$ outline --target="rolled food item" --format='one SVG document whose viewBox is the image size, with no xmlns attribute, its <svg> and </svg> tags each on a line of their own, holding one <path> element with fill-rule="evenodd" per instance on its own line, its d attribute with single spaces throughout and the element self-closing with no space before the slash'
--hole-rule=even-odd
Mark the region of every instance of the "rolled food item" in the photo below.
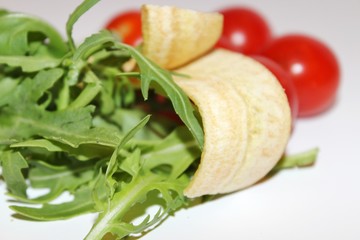
<svg viewBox="0 0 360 240">
<path fill-rule="evenodd" d="M 210 51 L 220 35 L 222 28 L 222 18 L 216 13 L 200 13 L 190 10 L 168 7 L 150 6 L 146 5 L 142 7 L 143 33 L 143 53 L 162 67 L 190 76 L 190 78 L 175 76 L 174 80 L 190 98 L 197 107 L 202 119 L 204 131 L 204 146 L 199 166 L 184 194 L 188 197 L 195 197 L 211 194 L 228 193 L 248 187 L 259 181 L 273 168 L 284 152 L 290 135 L 291 123 L 290 108 L 284 91 L 275 76 L 262 65 L 251 58 L 241 54 L 222 49 Z M 169 34 L 164 33 L 167 29 Z"/>
<path fill-rule="evenodd" d="M 192 76 L 189 78 L 175 77 L 175 82 L 183 89 L 198 108 L 202 119 L 204 130 L 204 146 L 200 164 L 190 184 L 185 190 L 185 195 L 189 197 L 195 197 L 208 194 L 227 193 L 248 187 L 261 179 L 273 168 L 284 152 L 290 135 L 291 123 L 290 108 L 285 93 L 278 81 L 264 66 L 252 59 L 243 55 L 222 49 L 218 49 L 176 71 Z"/>
<path fill-rule="evenodd" d="M 143 5 L 141 9 L 143 41 L 142 48 L 142 53 L 155 62 L 160 66 L 167 69 L 173 69 L 185 64 L 197 58 L 207 52 L 214 46 L 221 34 L 223 21 L 223 16 L 218 13 L 204 13 L 191 10 L 167 6 Z"/>
</svg>

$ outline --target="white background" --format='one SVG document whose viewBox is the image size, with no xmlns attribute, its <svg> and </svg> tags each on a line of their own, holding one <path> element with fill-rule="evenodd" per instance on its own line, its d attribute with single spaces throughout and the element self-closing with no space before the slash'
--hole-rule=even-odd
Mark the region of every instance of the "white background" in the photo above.
<svg viewBox="0 0 360 240">
<path fill-rule="evenodd" d="M 318 146 L 321 151 L 316 165 L 311 168 L 284 171 L 272 178 L 253 187 L 192 208 L 180 211 L 168 219 L 158 228 L 146 235 L 143 239 L 150 240 L 170 239 L 174 240 L 193 239 L 261 240 L 265 239 L 288 240 L 318 239 L 335 240 L 360 240 L 360 126 L 359 93 L 360 89 L 360 0 L 335 1 L 331 0 L 267 0 L 219 1 L 212 0 L 200 1 L 188 0 L 174 1 L 104 0 L 82 18 L 75 28 L 75 37 L 78 41 L 100 29 L 115 13 L 132 7 L 137 8 L 143 3 L 165 4 L 205 11 L 213 11 L 222 7 L 232 5 L 243 5 L 252 7 L 264 15 L 277 35 L 294 32 L 310 34 L 324 41 L 334 50 L 341 64 L 342 74 L 337 104 L 329 111 L 317 117 L 298 120 L 288 148 L 288 153 L 294 153 Z M 75 240 L 82 239 L 92 225 L 95 215 L 82 216 L 71 220 L 46 223 L 22 221 L 11 217 L 12 213 L 7 207 L 4 184 L 0 181 L 0 239 Z M 0 0 L 0 6 L 15 11 L 22 11 L 37 15 L 47 20 L 63 33 L 65 32 L 65 23 L 69 14 L 78 4 L 80 0 Z"/>
</svg>

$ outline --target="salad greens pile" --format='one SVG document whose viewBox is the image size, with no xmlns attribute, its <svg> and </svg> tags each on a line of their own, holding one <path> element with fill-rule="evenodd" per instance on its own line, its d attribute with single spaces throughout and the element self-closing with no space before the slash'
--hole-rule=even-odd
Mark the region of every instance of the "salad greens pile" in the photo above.
<svg viewBox="0 0 360 240">
<path fill-rule="evenodd" d="M 29 218 L 40 220 L 53 220 L 64 219 L 91 212 L 99 212 L 99 217 L 86 239 L 100 239 L 108 232 L 120 238 L 132 233 L 140 232 L 159 221 L 168 213 L 187 203 L 182 193 L 191 176 L 185 172 L 200 156 L 203 139 L 202 127 L 188 98 L 172 80 L 171 73 L 158 67 L 140 54 L 138 50 L 123 44 L 109 32 L 102 31 L 89 37 L 77 47 L 71 35 L 73 26 L 79 17 L 98 1 L 89 0 L 82 3 L 70 17 L 67 23 L 68 42 L 64 41 L 58 32 L 40 19 L 22 14 L 2 11 L 0 17 L 0 159 L 2 167 L 2 174 L 11 197 L 23 203 L 41 204 L 41 208 L 18 206 L 10 206 L 14 211 Z M 187 127 L 166 119 L 152 119 L 144 106 L 144 101 L 138 93 L 142 93 L 145 100 L 155 87 L 169 96 L 175 110 Z M 153 218 L 148 217 L 136 226 L 123 220 L 134 205 L 146 201 L 148 195 L 155 190 L 164 201 L 163 206 Z M 131 58 L 135 58 L 140 71 L 128 73 L 121 70 L 121 66 Z M 73 200 L 58 204 L 50 203 L 64 192 L 68 192 L 73 196 Z M 27 194 L 28 188 L 49 190 L 46 194 L 31 198 Z M 132 78 L 141 79 L 141 88 L 136 87 L 132 82 Z"/>
<path fill-rule="evenodd" d="M 98 218 L 85 239 L 101 239 L 108 234 L 119 239 L 131 234 L 140 233 L 161 221 L 173 211 L 188 204 L 190 200 L 183 196 L 183 191 L 189 182 L 200 156 L 203 143 L 203 131 L 198 114 L 186 95 L 172 80 L 172 73 L 159 67 L 145 57 L 136 49 L 124 44 L 109 32 L 104 30 L 87 38 L 77 47 L 72 37 L 72 30 L 77 19 L 100 0 L 85 0 L 70 16 L 66 26 L 67 41 L 47 23 L 35 17 L 13 12 L 0 11 L 0 160 L 3 180 L 7 183 L 8 195 L 22 205 L 10 206 L 17 214 L 41 221 L 65 219 L 88 213 L 99 213 Z M 164 117 L 150 116 L 151 98 L 156 90 L 169 98 L 173 108 L 184 124 L 180 124 Z M 130 211 L 151 198 L 163 199 L 155 216 L 145 216 L 141 223 L 134 224 Z M 131 59 L 136 59 L 139 72 L 124 72 L 121 66 Z M 52 203 L 64 193 L 69 193 L 73 199 L 60 203 Z M 27 193 L 32 189 L 47 189 L 46 193 L 33 197 Z"/>
</svg>

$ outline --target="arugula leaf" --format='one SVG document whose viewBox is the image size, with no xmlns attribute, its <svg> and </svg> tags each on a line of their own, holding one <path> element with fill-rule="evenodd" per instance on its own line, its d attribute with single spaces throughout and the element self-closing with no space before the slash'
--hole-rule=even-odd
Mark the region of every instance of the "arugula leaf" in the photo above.
<svg viewBox="0 0 360 240">
<path fill-rule="evenodd" d="M 189 129 L 197 141 L 201 150 L 203 148 L 204 140 L 204 135 L 203 130 L 198 118 L 196 116 L 196 110 L 195 110 L 186 94 L 183 92 L 181 88 L 176 85 L 172 79 L 170 72 L 160 68 L 148 59 L 146 58 L 135 49 L 123 44 L 117 42 L 114 46 L 120 49 L 124 48 L 129 51 L 132 56 L 137 62 L 139 66 L 141 74 L 141 87 L 144 98 L 147 99 L 147 94 L 151 82 L 154 81 L 160 85 L 166 93 L 170 99 L 173 105 L 175 111 Z"/>
<path fill-rule="evenodd" d="M 87 59 L 94 54 L 100 51 L 102 51 L 108 47 L 112 46 L 116 40 L 115 40 L 113 36 L 111 35 L 106 34 L 104 30 L 104 33 L 100 32 L 101 33 L 94 34 L 86 38 L 85 40 L 74 52 L 72 59 L 75 62 L 81 60 L 85 60 Z"/>
<path fill-rule="evenodd" d="M 27 195 L 26 193 L 27 185 L 25 181 L 24 177 L 21 171 L 24 169 L 28 168 L 28 164 L 21 154 L 17 152 L 5 151 L 0 156 L 2 165 L 3 173 L 2 173 L 7 185 L 9 192 L 15 196 L 24 197 L 25 199 Z"/>
<path fill-rule="evenodd" d="M 126 143 L 131 140 L 134 136 L 140 129 L 144 127 L 149 120 L 150 116 L 148 115 L 143 119 L 126 134 L 116 147 L 114 152 L 108 163 L 108 166 L 106 170 L 105 176 L 107 180 L 107 184 L 109 187 L 110 193 L 109 198 L 111 198 L 113 194 L 113 190 L 115 190 L 111 187 L 114 185 L 114 180 L 113 182 L 112 176 L 116 171 L 118 167 L 117 160 L 118 151 L 123 148 Z"/>
<path fill-rule="evenodd" d="M 87 46 L 92 46 L 80 52 L 78 58 L 80 58 L 84 55 L 88 55 L 99 49 L 99 47 L 94 47 L 88 43 L 95 42 L 97 46 L 107 47 L 112 44 L 112 50 L 126 51 L 136 60 L 139 66 L 141 74 L 141 86 L 142 94 L 146 100 L 148 97 L 148 93 L 151 82 L 154 81 L 159 84 L 170 98 L 176 112 L 187 126 L 197 141 L 201 149 L 203 146 L 203 131 L 200 123 L 196 116 L 196 111 L 185 93 L 173 82 L 171 75 L 168 71 L 161 69 L 135 49 L 125 44 L 119 43 L 115 37 L 108 31 L 103 30 L 99 33 L 93 35 L 87 39 Z"/>
<path fill-rule="evenodd" d="M 0 56 L 0 64 L 7 64 L 8 66 L 15 67 L 20 67 L 23 72 L 36 72 L 45 69 L 57 67 L 61 62 L 61 59 L 47 56 Z"/>
<path fill-rule="evenodd" d="M 47 163 L 39 161 L 32 161 L 31 163 L 32 167 L 29 172 L 29 176 L 30 184 L 32 188 L 42 188 L 51 190 L 47 193 L 32 199 L 22 196 L 11 194 L 10 195 L 19 200 L 26 203 L 46 203 L 51 201 L 55 199 L 60 196 L 63 192 L 68 191 L 71 193 L 75 192 L 77 188 L 86 183 L 92 180 L 94 176 L 94 170 L 92 165 L 88 165 L 82 166 L 83 165 L 75 166 L 71 165 L 67 166 L 57 166 L 51 165 Z"/>
<path fill-rule="evenodd" d="M 173 167 L 176 174 L 170 174 L 171 178 L 169 179 L 167 171 L 153 171 L 156 167 L 164 164 L 172 166 L 177 166 L 179 161 L 181 166 L 187 166 L 201 155 L 197 147 L 190 150 L 195 145 L 193 139 L 191 138 L 184 142 L 185 132 L 182 127 L 170 135 L 155 147 L 156 151 L 150 152 L 142 159 L 139 149 L 128 155 L 123 155 L 117 148 L 113 151 L 117 156 L 115 159 L 119 162 L 114 165 L 108 165 L 108 177 L 115 177 L 119 171 L 123 171 L 133 177 L 130 183 L 124 182 L 120 185 L 116 184 L 110 186 L 114 187 L 112 196 L 108 203 L 104 205 L 104 201 L 99 201 L 105 197 L 104 188 L 105 181 L 93 177 L 94 172 L 91 167 L 84 171 L 83 167 L 69 169 L 68 167 L 63 166 L 57 167 L 41 162 L 35 162 L 36 168 L 31 171 L 29 177 L 33 187 L 49 187 L 53 190 L 48 194 L 32 201 L 39 202 L 52 199 L 59 194 L 58 188 L 66 189 L 74 192 L 74 201 L 58 204 L 45 204 L 40 208 L 33 208 L 17 206 L 10 206 L 14 211 L 28 217 L 39 220 L 53 220 L 64 219 L 89 212 L 98 211 L 102 212 L 99 219 L 93 229 L 88 235 L 87 239 L 100 239 L 100 237 L 108 232 L 121 236 L 125 236 L 131 233 L 135 233 L 140 232 L 159 221 L 170 211 L 174 210 L 184 204 L 185 200 L 181 194 L 190 179 L 184 175 L 178 177 L 181 173 Z M 159 211 L 152 219 L 148 215 L 139 226 L 121 220 L 128 211 L 137 203 L 146 200 L 148 193 L 154 190 L 158 190 L 163 197 L 167 205 L 165 209 Z M 136 130 L 146 123 L 146 119 L 135 127 L 123 140 L 122 145 L 135 134 Z M 89 181 L 92 187 L 85 187 L 77 188 L 81 181 Z M 173 160 L 167 157 L 170 152 L 177 154 L 178 159 Z M 143 163 L 156 158 L 160 160 L 147 165 Z M 191 160 L 182 157 L 184 156 L 192 156 Z M 80 177 L 76 172 L 81 174 L 85 177 Z M 119 170 L 109 170 L 115 167 Z M 183 167 L 183 171 L 188 167 Z M 78 179 L 74 178 L 76 175 Z"/>
<path fill-rule="evenodd" d="M 91 123 L 91 118 L 90 114 L 93 110 L 93 108 L 89 107 L 80 111 L 52 112 L 48 112 L 35 106 L 21 105 L 17 108 L 4 107 L 1 112 L 0 119 L 1 126 L 0 127 L 0 142 L 12 142 L 17 139 L 21 140 L 28 137 L 40 135 L 51 138 L 65 141 L 69 138 L 81 137 L 81 135 L 76 136 L 72 131 L 79 132 L 77 128 L 83 129 L 82 125 L 89 126 Z"/>
<path fill-rule="evenodd" d="M 125 109 L 117 108 L 112 114 L 109 118 L 112 123 L 114 124 L 113 127 L 116 127 L 120 132 L 124 134 L 130 130 L 134 126 L 134 122 L 138 122 L 146 116 L 145 112 L 138 109 Z M 156 133 L 151 129 L 157 127 L 157 122 L 151 120 L 148 124 L 149 127 L 140 129 L 134 137 L 134 139 L 139 140 L 160 140 L 161 138 L 158 133 L 160 132 L 162 135 L 160 136 L 165 136 L 169 134 L 169 127 L 165 124 L 158 127 Z M 161 130 L 160 127 L 164 127 Z"/>
<path fill-rule="evenodd" d="M 63 73 L 61 69 L 54 68 L 54 69 L 39 72 L 33 79 L 28 78 L 18 85 L 13 93 L 0 98 L 0 106 L 8 104 L 9 105 L 0 109 L 0 142 L 12 142 L 17 139 L 20 140 L 27 137 L 39 135 L 65 143 L 71 143 L 71 147 L 76 147 L 80 144 L 85 143 L 93 143 L 103 140 L 103 145 L 109 146 L 113 146 L 118 138 L 118 134 L 113 131 L 108 131 L 105 129 L 92 129 L 92 119 L 91 114 L 95 107 L 89 106 L 79 109 L 69 109 L 62 111 L 47 111 L 35 104 L 43 94 L 59 80 Z M 75 101 L 76 105 L 80 104 Z M 83 103 L 79 105 L 87 105 Z"/>
<path fill-rule="evenodd" d="M 87 82 L 87 84 L 78 96 L 69 104 L 68 109 L 73 109 L 77 108 L 84 107 L 91 103 L 97 95 L 98 95 L 102 88 L 102 85 L 100 81 L 97 77 L 93 72 L 89 70 L 85 73 L 84 82 Z"/>
<path fill-rule="evenodd" d="M 168 136 L 166 141 L 162 141 L 151 149 L 151 151 L 143 152 L 142 157 L 144 160 L 144 168 L 150 169 L 154 169 L 158 166 L 165 166 L 167 165 L 172 167 L 171 172 L 168 179 L 175 179 L 179 177 L 194 161 L 196 159 L 200 157 L 201 153 L 197 146 L 196 141 L 188 133 L 184 127 L 178 127 Z M 172 163 L 169 165 L 169 161 L 177 161 L 176 165 Z M 175 159 L 174 156 L 178 156 Z"/>
<path fill-rule="evenodd" d="M 56 220 L 61 220 L 66 219 L 77 216 L 82 214 L 89 213 L 96 211 L 94 203 L 92 199 L 92 195 L 94 191 L 93 185 L 91 183 L 90 185 L 81 187 L 82 188 L 77 189 L 74 195 L 74 199 L 71 201 L 58 204 L 45 204 L 40 208 L 36 208 L 20 206 L 9 206 L 12 210 L 24 216 L 34 219 L 43 221 Z M 97 188 L 96 190 L 101 191 Z"/>
<path fill-rule="evenodd" d="M 59 80 L 63 74 L 63 70 L 58 68 L 53 68 L 53 69 L 42 71 L 37 74 L 33 79 L 27 78 L 22 84 L 17 87 L 10 100 L 9 105 L 17 105 L 23 104 L 28 102 L 31 103 L 35 103 L 42 95 L 43 97 L 44 92 L 53 86 L 55 82 Z"/>
<path fill-rule="evenodd" d="M 124 171 L 131 176 L 132 180 L 128 183 L 124 182 L 120 187 L 114 184 L 109 185 L 113 187 L 111 199 L 101 212 L 97 221 L 88 235 L 85 239 L 101 239 L 106 233 L 110 232 L 120 238 L 128 235 L 131 233 L 137 233 L 142 232 L 147 226 L 155 224 L 171 211 L 187 203 L 182 192 L 190 180 L 187 176 L 182 174 L 193 161 L 201 156 L 198 147 L 192 148 L 194 141 L 193 139 L 188 139 L 189 142 L 184 142 L 184 129 L 180 128 L 156 145 L 154 151 L 149 152 L 147 156 L 141 155 L 139 150 L 135 150 L 132 154 L 125 156 L 118 155 L 118 158 L 112 158 L 118 161 L 118 170 L 112 170 L 110 174 L 114 177 L 118 171 Z M 162 211 L 160 210 L 151 220 L 149 216 L 145 218 L 141 224 L 137 225 L 123 221 L 125 214 L 130 211 L 134 204 L 146 201 L 148 193 L 155 190 L 159 192 L 167 205 Z M 163 165 L 167 165 L 171 168 L 170 172 L 161 170 Z M 177 154 L 169 158 L 169 153 Z M 152 162 L 146 165 L 147 160 Z M 154 161 L 150 159 L 156 159 L 160 161 Z M 167 144 L 170 142 L 174 144 Z"/>
<path fill-rule="evenodd" d="M 43 52 L 31 52 L 31 44 L 39 41 L 41 46 L 46 44 L 46 48 L 42 48 L 42 50 L 46 49 L 46 55 L 56 57 L 62 57 L 67 51 L 67 47 L 60 34 L 51 26 L 47 23 L 35 17 L 19 13 L 3 13 L 0 17 L 0 30 L 1 34 L 0 43 L 0 55 L 11 56 L 25 56 L 29 54 L 34 56 L 39 54 L 43 55 Z M 45 44 L 45 38 L 49 38 L 49 43 Z"/>
<path fill-rule="evenodd" d="M 27 104 L 34 103 L 42 96 L 43 96 L 44 92 L 54 85 L 57 80 L 59 80 L 63 73 L 63 70 L 56 68 L 53 69 L 39 72 L 33 79 L 28 77 L 20 84 L 16 86 L 12 86 L 13 91 L 9 91 L 4 95 L 0 97 L 0 107 L 7 104 L 14 108 L 18 108 L 18 106 L 22 106 Z M 9 83 L 5 83 L 4 85 L 9 85 Z"/>
<path fill-rule="evenodd" d="M 10 145 L 11 148 L 38 148 L 45 149 L 49 152 L 62 152 L 66 153 L 70 156 L 75 158 L 80 161 L 86 161 L 91 160 L 95 158 L 101 158 L 110 155 L 112 148 L 99 144 L 83 143 L 77 147 L 74 148 L 67 144 L 62 143 L 57 141 L 46 139 L 34 139 L 25 141 L 21 142 L 18 142 Z"/>
<path fill-rule="evenodd" d="M 80 17 L 92 7 L 100 1 L 101 0 L 85 0 L 76 8 L 70 16 L 66 24 L 66 31 L 69 43 L 70 49 L 74 52 L 76 48 L 72 35 L 73 27 Z"/>
<path fill-rule="evenodd" d="M 11 196 L 21 202 L 31 204 L 41 204 L 41 208 L 30 206 L 10 206 L 14 211 L 30 218 L 45 221 L 63 219 L 91 212 L 99 212 L 99 217 L 86 239 L 99 239 L 108 232 L 119 237 L 141 232 L 165 218 L 169 213 L 186 204 L 187 200 L 183 195 L 183 190 L 191 178 L 185 173 L 191 164 L 199 158 L 203 142 L 203 134 L 201 124 L 196 117 L 196 111 L 188 98 L 172 79 L 170 72 L 161 69 L 130 46 L 120 43 L 109 31 L 103 31 L 88 38 L 77 48 L 72 37 L 73 26 L 81 16 L 100 0 L 85 0 L 70 16 L 66 28 L 68 43 L 64 42 L 55 30 L 40 20 L 30 17 L 2 12 L 0 16 L 1 20 L 7 18 L 3 25 L 0 21 L 0 28 L 5 30 L 5 37 L 0 39 L 0 48 L 12 46 L 0 53 L 0 159 Z M 155 120 L 150 121 L 145 111 L 135 107 L 138 99 L 129 77 L 140 77 L 142 97 L 147 99 L 150 86 L 160 87 L 171 98 L 175 110 L 180 116 L 187 127 L 181 127 L 170 133 L 176 124 L 162 125 Z M 146 215 L 140 224 L 133 224 L 128 217 L 133 208 L 142 203 L 150 200 L 154 192 L 164 200 L 158 212 L 152 217 Z M 141 73 L 131 74 L 124 74 L 118 66 L 131 58 L 136 59 Z M 26 189 L 49 189 L 49 192 L 31 199 L 26 194 Z M 69 192 L 74 200 L 57 204 L 50 203 L 65 192 Z M 8 28 L 12 26 L 16 30 L 14 35 Z M 22 174 L 22 168 L 26 168 L 26 175 Z M 27 185 L 24 176 L 29 180 Z"/>
<path fill-rule="evenodd" d="M 111 147 L 115 146 L 121 137 L 118 132 L 115 132 L 110 129 L 102 128 L 91 128 L 92 119 L 91 114 L 94 109 L 91 105 L 80 109 L 55 112 L 49 112 L 39 108 L 30 106 L 20 106 L 16 109 L 10 108 L 4 108 L 0 117 L 0 143 L 14 143 L 15 140 L 21 141 L 23 138 L 27 138 L 33 136 L 42 136 L 51 140 L 67 144 L 76 149 L 81 144 L 98 144 Z"/>
<path fill-rule="evenodd" d="M 0 108 L 3 104 L 4 106 L 8 100 L 6 99 L 13 94 L 17 87 L 21 79 L 22 78 L 18 78 L 4 77 L 0 80 Z"/>
</svg>

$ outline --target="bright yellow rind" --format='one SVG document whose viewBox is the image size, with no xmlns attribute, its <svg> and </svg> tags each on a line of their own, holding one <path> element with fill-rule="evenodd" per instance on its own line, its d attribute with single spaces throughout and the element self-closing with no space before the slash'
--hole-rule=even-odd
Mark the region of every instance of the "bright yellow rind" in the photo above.
<svg viewBox="0 0 360 240">
<path fill-rule="evenodd" d="M 142 32 L 143 38 L 142 53 L 162 67 L 168 69 L 173 69 L 183 65 L 201 56 L 210 50 L 216 43 L 222 31 L 223 18 L 221 14 L 215 13 L 202 13 L 191 10 L 165 6 L 143 5 L 141 10 L 142 20 Z"/>
</svg>

